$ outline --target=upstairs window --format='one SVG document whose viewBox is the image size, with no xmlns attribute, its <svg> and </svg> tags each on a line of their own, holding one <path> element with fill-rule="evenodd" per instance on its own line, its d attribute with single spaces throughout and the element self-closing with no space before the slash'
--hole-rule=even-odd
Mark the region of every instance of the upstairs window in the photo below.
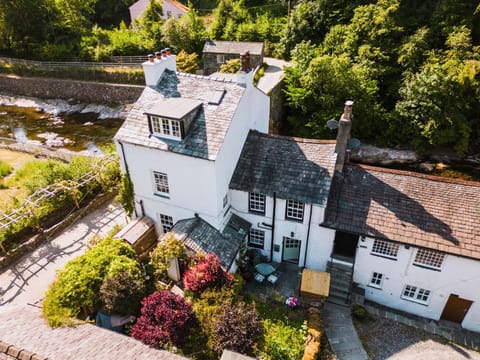
<svg viewBox="0 0 480 360">
<path fill-rule="evenodd" d="M 305 203 L 294 200 L 287 200 L 286 209 L 286 219 L 296 220 L 297 221 L 303 221 L 304 211 L 304 204 Z"/>
<path fill-rule="evenodd" d="M 162 118 L 155 116 L 150 116 L 151 120 L 152 132 L 156 135 L 178 139 L 181 140 L 181 134 L 180 125 L 179 121 L 170 119 Z"/>
<path fill-rule="evenodd" d="M 436 269 L 441 269 L 445 255 L 444 253 L 426 249 L 417 249 L 416 256 L 414 261 L 414 265 L 418 265 L 424 267 Z"/>
<path fill-rule="evenodd" d="M 155 194 L 163 196 L 169 196 L 169 189 L 168 178 L 167 174 L 155 171 L 153 171 L 154 188 Z"/>
<path fill-rule="evenodd" d="M 249 193 L 249 211 L 258 213 L 265 214 L 265 195 L 258 193 Z"/>
<path fill-rule="evenodd" d="M 411 285 L 406 285 L 404 289 L 401 297 L 406 300 L 417 302 L 423 304 L 427 304 L 431 293 L 430 290 L 428 290 Z"/>
<path fill-rule="evenodd" d="M 399 245 L 394 243 L 382 240 L 376 239 L 374 242 L 372 249 L 372 254 L 381 256 L 389 258 L 396 258 L 398 253 L 399 247 Z"/>
</svg>

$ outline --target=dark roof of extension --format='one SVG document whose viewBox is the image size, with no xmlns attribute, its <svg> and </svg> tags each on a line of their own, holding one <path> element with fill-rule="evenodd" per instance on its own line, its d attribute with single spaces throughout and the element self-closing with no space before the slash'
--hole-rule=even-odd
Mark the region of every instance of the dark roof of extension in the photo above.
<svg viewBox="0 0 480 360">
<path fill-rule="evenodd" d="M 245 89 L 229 80 L 197 75 L 175 73 L 166 69 L 156 87 L 146 87 L 128 115 L 115 137 L 116 140 L 143 146 L 211 160 L 215 160 L 223 141 L 239 102 Z M 204 104 L 199 111 L 185 138 L 181 141 L 163 139 L 150 135 L 147 119 L 145 113 L 149 113 L 158 106 L 158 104 L 166 98 L 181 98 L 200 101 Z M 209 104 L 216 90 L 225 90 L 225 93 L 219 105 Z"/>
<path fill-rule="evenodd" d="M 284 199 L 291 199 L 307 203 L 325 204 L 329 191 L 336 158 L 334 151 L 335 141 L 315 140 L 267 135 L 251 130 L 245 143 L 230 184 L 231 189 L 265 194 L 271 197 L 275 191 L 277 196 Z"/>
<path fill-rule="evenodd" d="M 233 214 L 222 233 L 200 217 L 191 218 L 178 221 L 170 231 L 174 233 L 183 241 L 186 247 L 196 252 L 211 253 L 215 253 L 219 258 L 223 267 L 228 270 L 231 266 L 251 226 L 249 222 Z"/>
<path fill-rule="evenodd" d="M 335 176 L 326 212 L 324 225 L 339 230 L 413 245 L 476 259 L 480 259 L 480 183 L 442 178 L 403 171 L 365 166 L 351 165 L 345 167 L 343 178 Z"/>
<path fill-rule="evenodd" d="M 238 55 L 246 51 L 249 51 L 251 55 L 260 55 L 263 53 L 263 49 L 264 45 L 263 42 L 249 42 L 227 41 L 221 41 L 211 40 L 206 42 L 204 46 L 203 53 L 235 54 Z"/>
</svg>

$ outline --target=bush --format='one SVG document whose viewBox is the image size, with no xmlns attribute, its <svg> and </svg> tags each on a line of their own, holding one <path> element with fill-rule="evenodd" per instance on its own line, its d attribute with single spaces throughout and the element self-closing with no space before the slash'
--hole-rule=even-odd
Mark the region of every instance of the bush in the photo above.
<svg viewBox="0 0 480 360">
<path fill-rule="evenodd" d="M 157 348 L 164 348 L 172 345 L 177 346 L 182 345 L 191 327 L 195 325 L 195 319 L 191 305 L 186 302 L 184 298 L 167 290 L 155 292 L 142 301 L 141 315 L 131 329 L 131 336 L 150 346 Z"/>
<path fill-rule="evenodd" d="M 47 290 L 42 308 L 43 314 L 50 326 L 54 327 L 66 325 L 76 321 L 72 318 L 82 313 L 86 315 L 92 313 L 95 309 L 95 305 L 99 303 L 99 292 L 105 278 L 114 276 L 118 272 L 128 272 L 134 279 L 141 279 L 142 274 L 139 266 L 135 260 L 135 254 L 132 248 L 124 242 L 107 237 L 82 255 L 68 262 L 64 269 L 58 273 L 56 281 Z"/>
<path fill-rule="evenodd" d="M 220 66 L 219 72 L 224 73 L 229 73 L 233 74 L 237 73 L 240 69 L 241 66 L 240 59 L 230 59 L 232 60 L 227 60 L 225 63 Z"/>
<path fill-rule="evenodd" d="M 141 301 L 145 295 L 146 291 L 146 287 L 144 281 L 133 275 L 131 273 L 122 271 L 117 273 L 112 276 L 105 278 L 100 289 L 100 300 L 103 306 L 104 311 L 109 314 L 130 315 L 137 315 L 140 313 Z"/>
<path fill-rule="evenodd" d="M 196 293 L 200 293 L 208 288 L 218 288 L 230 284 L 233 278 L 231 274 L 223 270 L 218 256 L 212 253 L 209 253 L 202 258 L 201 258 L 195 266 L 184 273 L 183 280 L 183 284 L 186 289 Z"/>
<path fill-rule="evenodd" d="M 262 332 L 259 317 L 254 304 L 247 305 L 243 302 L 239 302 L 235 304 L 230 303 L 226 305 L 218 316 L 214 325 L 213 338 L 213 348 L 217 354 L 221 354 L 224 349 L 232 350 L 244 354 L 253 354 L 254 345 Z"/>
<path fill-rule="evenodd" d="M 13 167 L 9 164 L 1 160 L 0 161 L 0 178 L 2 178 L 8 175 L 13 171 Z"/>
<path fill-rule="evenodd" d="M 354 305 L 352 308 L 351 312 L 353 317 L 359 320 L 365 320 L 368 316 L 368 314 L 366 310 L 363 306 L 359 305 Z"/>
<path fill-rule="evenodd" d="M 168 279 L 168 274 L 167 272 L 173 260 L 178 259 L 180 264 L 186 265 L 188 258 L 185 252 L 185 247 L 182 241 L 178 240 L 173 233 L 165 233 L 159 240 L 159 243 L 156 247 L 150 254 L 150 263 L 153 267 L 155 271 L 155 275 L 157 279 Z"/>
</svg>

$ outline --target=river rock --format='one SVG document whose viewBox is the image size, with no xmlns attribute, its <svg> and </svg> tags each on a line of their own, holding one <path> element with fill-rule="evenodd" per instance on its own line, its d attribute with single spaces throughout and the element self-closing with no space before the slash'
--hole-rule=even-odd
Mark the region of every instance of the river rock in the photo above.
<svg viewBox="0 0 480 360">
<path fill-rule="evenodd" d="M 353 150 L 350 159 L 354 161 L 369 164 L 383 165 L 385 166 L 395 164 L 410 164 L 415 163 L 419 161 L 419 157 L 414 151 L 408 150 L 398 150 L 387 148 L 381 148 L 370 145 L 362 144 L 360 147 Z"/>
<path fill-rule="evenodd" d="M 419 170 L 426 172 L 431 172 L 435 170 L 436 164 L 429 162 L 423 162 L 418 165 Z"/>
</svg>

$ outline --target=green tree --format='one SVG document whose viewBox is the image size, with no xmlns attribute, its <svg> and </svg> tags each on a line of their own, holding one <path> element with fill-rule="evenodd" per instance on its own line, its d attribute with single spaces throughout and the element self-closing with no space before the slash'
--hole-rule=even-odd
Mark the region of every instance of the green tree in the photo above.
<svg viewBox="0 0 480 360">
<path fill-rule="evenodd" d="M 177 54 L 176 59 L 177 70 L 181 72 L 188 73 L 195 73 L 199 68 L 199 64 L 198 57 L 197 53 L 193 53 L 189 54 L 182 50 Z"/>
<path fill-rule="evenodd" d="M 246 21 L 249 17 L 248 12 L 244 6 L 243 0 L 219 0 L 219 3 L 213 13 L 214 20 L 210 25 L 209 33 L 212 38 L 217 40 L 224 39 L 224 40 L 233 39 L 238 25 Z"/>
</svg>

